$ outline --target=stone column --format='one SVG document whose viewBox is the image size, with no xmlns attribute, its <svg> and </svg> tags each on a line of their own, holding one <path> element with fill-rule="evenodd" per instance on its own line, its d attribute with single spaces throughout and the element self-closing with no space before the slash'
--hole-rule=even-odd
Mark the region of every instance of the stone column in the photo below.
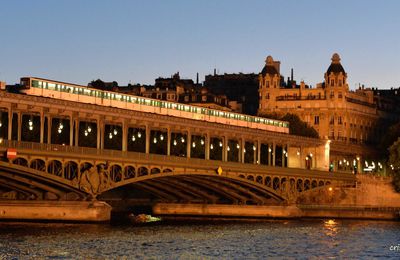
<svg viewBox="0 0 400 260">
<path fill-rule="evenodd" d="M 48 119 L 47 123 L 48 123 L 47 129 L 48 127 L 47 136 L 47 143 L 50 144 L 51 144 L 52 124 L 52 118 L 49 114 L 47 118 Z"/>
<path fill-rule="evenodd" d="M 305 168 L 305 161 L 304 163 L 305 158 L 303 161 L 303 146 L 300 146 L 299 151 L 300 154 L 298 156 L 300 168 Z"/>
<path fill-rule="evenodd" d="M 122 125 L 122 151 L 127 151 L 128 139 L 128 126 L 126 120 L 123 120 Z"/>
<path fill-rule="evenodd" d="M 167 156 L 170 156 L 171 150 L 171 129 L 168 125 L 167 130 Z"/>
<path fill-rule="evenodd" d="M 21 112 L 18 112 L 17 114 L 18 128 L 17 141 L 21 141 L 22 127 L 22 116 Z"/>
<path fill-rule="evenodd" d="M 228 161 L 228 149 L 227 151 L 228 145 L 228 138 L 225 136 L 222 137 L 223 146 L 222 153 L 223 151 L 222 160 L 223 161 Z"/>
<path fill-rule="evenodd" d="M 104 142 L 106 134 L 105 133 L 105 123 L 102 119 L 100 122 L 100 149 L 102 149 L 103 151 L 104 147 Z"/>
<path fill-rule="evenodd" d="M 210 159 L 210 134 L 208 133 L 206 133 L 205 138 L 205 159 L 208 160 Z"/>
<path fill-rule="evenodd" d="M 285 152 L 285 147 L 286 146 L 282 145 L 282 167 L 284 167 L 285 161 L 285 155 L 284 150 Z"/>
<path fill-rule="evenodd" d="M 276 149 L 276 144 L 277 143 L 273 142 L 272 149 L 272 166 L 275 166 Z"/>
<path fill-rule="evenodd" d="M 260 140 L 257 140 L 257 144 L 256 149 L 254 152 L 254 164 L 260 164 L 260 153 L 261 155 L 260 148 L 261 150 Z M 255 145 L 254 143 L 253 145 Z"/>
<path fill-rule="evenodd" d="M 286 167 L 290 166 L 289 165 L 289 152 L 288 154 L 289 149 L 289 145 L 287 144 L 285 149 L 286 151 L 286 157 L 285 155 L 286 163 Z M 285 168 L 285 163 L 284 166 Z"/>
<path fill-rule="evenodd" d="M 12 141 L 12 135 L 13 119 L 12 121 L 13 117 L 13 112 L 11 108 L 9 108 L 8 113 L 8 140 Z"/>
<path fill-rule="evenodd" d="M 145 135 L 146 139 L 146 151 L 145 149 L 146 154 L 150 153 L 150 136 L 151 130 L 149 125 L 147 123 L 146 125 L 146 137 Z"/>
<path fill-rule="evenodd" d="M 40 113 L 40 143 L 44 143 L 44 130 L 45 122 L 45 118 L 43 110 Z"/>
<path fill-rule="evenodd" d="M 272 154 L 271 156 L 272 152 L 272 148 L 271 144 L 268 144 L 267 147 L 268 151 L 267 149 L 268 152 L 267 155 L 267 162 L 268 166 L 271 166 L 272 164 L 271 160 L 272 158 Z"/>
<path fill-rule="evenodd" d="M 73 140 L 74 138 L 73 139 L 74 135 L 74 130 L 75 126 L 74 123 L 74 119 L 72 115 L 70 117 L 70 146 L 73 146 L 74 144 Z"/>
<path fill-rule="evenodd" d="M 191 149 L 192 143 L 191 132 L 192 131 L 188 130 L 187 135 L 187 158 L 190 158 L 191 156 Z"/>
<path fill-rule="evenodd" d="M 96 125 L 97 131 L 96 135 L 97 143 L 96 147 L 97 149 L 101 149 L 101 127 L 100 120 L 99 117 L 96 121 Z"/>
<path fill-rule="evenodd" d="M 239 162 L 244 163 L 245 161 L 245 141 L 244 138 L 241 138 L 240 141 L 240 147 L 239 152 L 240 150 Z M 250 152 L 248 151 L 246 151 L 246 152 Z"/>
<path fill-rule="evenodd" d="M 75 146 L 79 146 L 79 119 L 75 119 L 74 121 L 75 127 Z"/>
</svg>

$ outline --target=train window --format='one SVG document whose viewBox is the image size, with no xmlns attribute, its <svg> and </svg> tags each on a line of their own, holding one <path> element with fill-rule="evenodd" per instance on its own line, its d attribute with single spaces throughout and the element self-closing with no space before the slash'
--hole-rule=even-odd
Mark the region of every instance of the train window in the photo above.
<svg viewBox="0 0 400 260">
<path fill-rule="evenodd" d="M 36 80 L 32 80 L 32 87 L 37 87 L 35 88 L 39 87 L 39 82 Z"/>
</svg>

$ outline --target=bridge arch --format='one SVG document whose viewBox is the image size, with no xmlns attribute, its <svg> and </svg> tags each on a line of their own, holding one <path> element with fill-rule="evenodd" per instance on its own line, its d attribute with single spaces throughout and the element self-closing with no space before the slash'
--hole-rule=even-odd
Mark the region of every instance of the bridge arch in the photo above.
<svg viewBox="0 0 400 260">
<path fill-rule="evenodd" d="M 287 201 L 278 190 L 274 190 L 261 183 L 234 175 L 218 175 L 214 173 L 203 173 L 199 174 L 187 173 L 176 173 L 172 172 L 163 174 L 153 174 L 143 175 L 113 183 L 109 188 L 103 191 L 103 194 L 114 189 L 132 186 L 145 191 L 164 201 L 195 201 L 206 200 L 212 203 L 218 203 L 218 200 L 227 201 L 231 203 L 244 204 L 275 204 Z M 253 174 L 249 176 L 254 178 Z"/>
</svg>

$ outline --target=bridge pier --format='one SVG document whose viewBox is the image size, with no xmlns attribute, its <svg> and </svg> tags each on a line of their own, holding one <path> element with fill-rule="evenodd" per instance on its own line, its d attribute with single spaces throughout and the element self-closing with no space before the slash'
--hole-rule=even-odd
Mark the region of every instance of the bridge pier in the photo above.
<svg viewBox="0 0 400 260">
<path fill-rule="evenodd" d="M 297 206 L 278 206 L 272 205 L 268 206 L 252 205 L 233 205 L 211 204 L 180 204 L 158 203 L 153 206 L 153 214 L 161 216 L 185 216 L 208 217 L 224 217 L 263 218 L 294 218 L 302 216 L 302 212 Z"/>
<path fill-rule="evenodd" d="M 44 221 L 89 222 L 110 222 L 111 208 L 107 203 L 99 201 L 26 201 L 10 200 L 8 201 L 0 201 L 0 220 L 34 221 Z"/>
</svg>

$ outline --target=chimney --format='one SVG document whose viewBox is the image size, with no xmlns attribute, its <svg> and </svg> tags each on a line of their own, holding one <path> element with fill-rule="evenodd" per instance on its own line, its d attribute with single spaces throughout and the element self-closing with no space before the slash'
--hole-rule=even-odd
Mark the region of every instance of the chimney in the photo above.
<svg viewBox="0 0 400 260">
<path fill-rule="evenodd" d="M 197 73 L 196 76 L 196 83 L 198 86 L 199 82 L 199 73 Z"/>
<path fill-rule="evenodd" d="M 291 80 L 293 83 L 293 68 L 291 68 Z"/>
<path fill-rule="evenodd" d="M 214 68 L 214 76 L 216 76 L 216 68 Z"/>
</svg>

